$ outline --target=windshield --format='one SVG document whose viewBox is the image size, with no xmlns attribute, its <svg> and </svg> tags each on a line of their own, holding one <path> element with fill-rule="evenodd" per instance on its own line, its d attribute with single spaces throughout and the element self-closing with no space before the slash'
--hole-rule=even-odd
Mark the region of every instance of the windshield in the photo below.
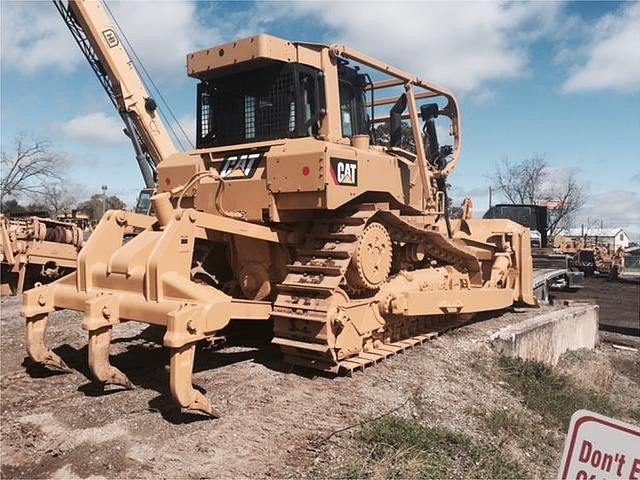
<svg viewBox="0 0 640 480">
<path fill-rule="evenodd" d="M 135 209 L 135 213 L 138 213 L 148 215 L 150 210 L 150 206 L 151 204 L 150 200 L 153 194 L 153 190 L 142 190 L 139 195 L 138 201 Z"/>
</svg>

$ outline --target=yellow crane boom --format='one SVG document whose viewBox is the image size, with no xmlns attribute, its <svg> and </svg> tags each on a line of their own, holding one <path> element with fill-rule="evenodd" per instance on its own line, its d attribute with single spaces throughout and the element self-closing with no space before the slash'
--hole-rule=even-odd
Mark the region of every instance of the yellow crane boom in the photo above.
<svg viewBox="0 0 640 480">
<path fill-rule="evenodd" d="M 141 170 L 147 187 L 155 187 L 154 172 L 155 166 L 177 150 L 158 112 L 156 103 L 146 89 L 129 55 L 122 44 L 114 26 L 108 15 L 104 4 L 98 0 L 70 0 L 67 6 L 59 0 L 53 0 L 56 6 L 91 66 L 119 112 L 127 128 L 127 133 L 132 141 Z"/>
</svg>

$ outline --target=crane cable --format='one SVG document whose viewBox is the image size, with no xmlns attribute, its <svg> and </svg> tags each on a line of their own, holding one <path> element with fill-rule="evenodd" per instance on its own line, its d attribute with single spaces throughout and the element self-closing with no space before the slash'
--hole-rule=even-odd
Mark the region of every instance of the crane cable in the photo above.
<svg viewBox="0 0 640 480">
<path fill-rule="evenodd" d="M 106 9 L 112 18 L 120 34 L 124 40 L 128 48 L 153 87 L 154 91 L 156 92 L 177 126 L 193 150 L 194 145 L 175 115 L 168 103 L 146 69 L 143 63 L 138 56 L 135 50 L 129 41 L 124 31 L 120 26 L 115 16 L 107 4 L 106 0 L 103 0 Z M 173 127 L 161 109 L 158 110 L 160 114 L 183 151 L 185 149 L 181 141 Z M 151 90 L 150 89 L 142 76 L 141 81 L 147 90 Z"/>
</svg>

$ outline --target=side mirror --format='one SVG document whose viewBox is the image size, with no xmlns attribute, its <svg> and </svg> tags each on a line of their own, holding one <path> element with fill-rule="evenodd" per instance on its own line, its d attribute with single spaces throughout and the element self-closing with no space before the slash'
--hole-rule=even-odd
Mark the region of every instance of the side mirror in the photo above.
<svg viewBox="0 0 640 480">
<path fill-rule="evenodd" d="M 407 102 L 406 94 L 403 93 L 393 106 L 390 112 L 390 140 L 389 147 L 396 147 L 401 144 L 402 134 L 402 114 L 406 108 Z"/>
</svg>

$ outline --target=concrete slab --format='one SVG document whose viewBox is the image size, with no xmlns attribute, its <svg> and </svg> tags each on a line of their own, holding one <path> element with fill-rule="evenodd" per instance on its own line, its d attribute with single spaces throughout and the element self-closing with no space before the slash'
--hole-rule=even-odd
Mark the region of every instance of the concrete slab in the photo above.
<svg viewBox="0 0 640 480">
<path fill-rule="evenodd" d="M 568 350 L 593 349 L 598 341 L 599 313 L 599 307 L 595 305 L 582 304 L 571 306 L 544 314 L 505 328 L 492 335 L 491 340 L 494 347 L 501 353 L 505 355 L 543 363 L 552 366 L 556 365 L 561 355 Z"/>
</svg>

